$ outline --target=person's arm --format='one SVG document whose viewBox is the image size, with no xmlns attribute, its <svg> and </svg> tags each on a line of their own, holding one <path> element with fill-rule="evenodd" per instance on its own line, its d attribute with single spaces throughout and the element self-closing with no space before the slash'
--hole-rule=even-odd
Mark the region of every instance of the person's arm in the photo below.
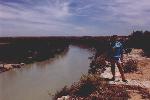
<svg viewBox="0 0 150 100">
<path fill-rule="evenodd" d="M 114 43 L 112 43 L 112 47 L 111 50 L 112 48 L 112 53 L 114 53 L 116 48 L 116 44 Z"/>
<path fill-rule="evenodd" d="M 122 44 L 121 47 L 121 61 L 123 61 L 123 55 L 124 47 L 122 43 L 120 44 Z"/>
<path fill-rule="evenodd" d="M 112 53 L 116 52 L 115 51 L 115 48 L 114 47 L 110 48 L 112 49 Z"/>
</svg>

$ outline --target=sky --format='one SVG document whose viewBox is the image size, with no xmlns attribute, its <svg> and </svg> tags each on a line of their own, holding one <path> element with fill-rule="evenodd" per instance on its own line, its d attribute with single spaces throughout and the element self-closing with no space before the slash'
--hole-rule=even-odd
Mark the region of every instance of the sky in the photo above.
<svg viewBox="0 0 150 100">
<path fill-rule="evenodd" d="M 115 34 L 120 35 L 128 35 L 134 30 L 150 30 L 150 0 L 0 0 L 0 35 L 1 37 L 10 36 L 90 36 L 111 35 Z"/>
</svg>

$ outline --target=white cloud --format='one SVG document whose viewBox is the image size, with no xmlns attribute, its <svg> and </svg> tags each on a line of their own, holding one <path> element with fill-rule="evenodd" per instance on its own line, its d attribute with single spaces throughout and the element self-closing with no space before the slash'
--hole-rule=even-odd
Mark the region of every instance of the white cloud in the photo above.
<svg viewBox="0 0 150 100">
<path fill-rule="evenodd" d="M 146 10 L 150 10 L 150 1 L 148 0 L 125 0 L 127 1 L 121 0 L 114 0 L 115 2 L 113 3 L 117 6 L 110 6 L 110 8 L 108 9 L 112 10 L 113 18 L 114 16 L 117 20 L 118 17 L 118 20 L 126 22 L 133 25 L 144 25 L 150 23 L 150 19 L 149 17 L 150 13 L 146 12 Z"/>
<path fill-rule="evenodd" d="M 51 6 L 37 6 L 30 8 L 26 7 L 26 6 L 15 3 L 7 3 L 4 5 L 1 4 L 0 7 L 0 23 L 1 21 L 0 28 L 0 33 L 4 35 L 5 36 L 12 34 L 13 35 L 17 34 L 18 35 L 52 35 L 59 34 L 60 36 L 62 32 L 68 28 L 72 27 L 76 27 L 70 23 L 68 23 L 64 20 L 70 16 L 69 12 L 68 3 L 66 2 L 60 3 L 56 2 L 56 4 L 54 4 Z M 22 9 L 17 9 L 20 8 Z"/>
<path fill-rule="evenodd" d="M 20 0 L 21 2 L 22 3 L 14 2 L 17 0 L 15 0 L 11 2 L 6 2 L 2 1 L 0 1 L 0 32 L 1 36 L 13 35 L 85 35 L 89 34 L 91 35 L 95 35 L 103 33 L 118 32 L 128 32 L 135 28 L 136 29 L 149 29 L 150 27 L 150 17 L 149 19 L 150 13 L 150 1 L 148 0 L 93 0 Z"/>
</svg>

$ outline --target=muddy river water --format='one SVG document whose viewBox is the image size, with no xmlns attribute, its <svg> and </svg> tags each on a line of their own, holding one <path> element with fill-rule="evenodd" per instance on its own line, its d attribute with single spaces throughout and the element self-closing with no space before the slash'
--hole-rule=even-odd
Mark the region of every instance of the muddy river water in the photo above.
<svg viewBox="0 0 150 100">
<path fill-rule="evenodd" d="M 52 97 L 48 95 L 48 93 L 52 93 L 53 94 L 57 91 L 59 90 L 66 85 L 70 85 L 74 82 L 78 81 L 83 73 L 87 73 L 89 66 L 90 60 L 89 62 L 88 56 L 89 58 L 92 54 L 89 50 L 85 49 L 75 46 L 69 46 L 69 50 L 61 54 L 56 55 L 55 57 L 41 62 L 38 62 L 26 65 L 23 68 L 19 69 L 15 69 L 0 74 L 0 100 L 50 100 Z"/>
</svg>

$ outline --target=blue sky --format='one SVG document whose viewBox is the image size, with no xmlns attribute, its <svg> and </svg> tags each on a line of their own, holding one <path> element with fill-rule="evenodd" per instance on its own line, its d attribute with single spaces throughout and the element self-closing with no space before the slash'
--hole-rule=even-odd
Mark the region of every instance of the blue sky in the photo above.
<svg viewBox="0 0 150 100">
<path fill-rule="evenodd" d="M 64 35 L 71 36 L 98 35 L 110 35 L 114 34 L 123 35 L 127 35 L 133 31 L 134 30 L 149 30 L 150 28 L 150 0 L 0 0 L 0 36 L 60 36 Z"/>
</svg>

